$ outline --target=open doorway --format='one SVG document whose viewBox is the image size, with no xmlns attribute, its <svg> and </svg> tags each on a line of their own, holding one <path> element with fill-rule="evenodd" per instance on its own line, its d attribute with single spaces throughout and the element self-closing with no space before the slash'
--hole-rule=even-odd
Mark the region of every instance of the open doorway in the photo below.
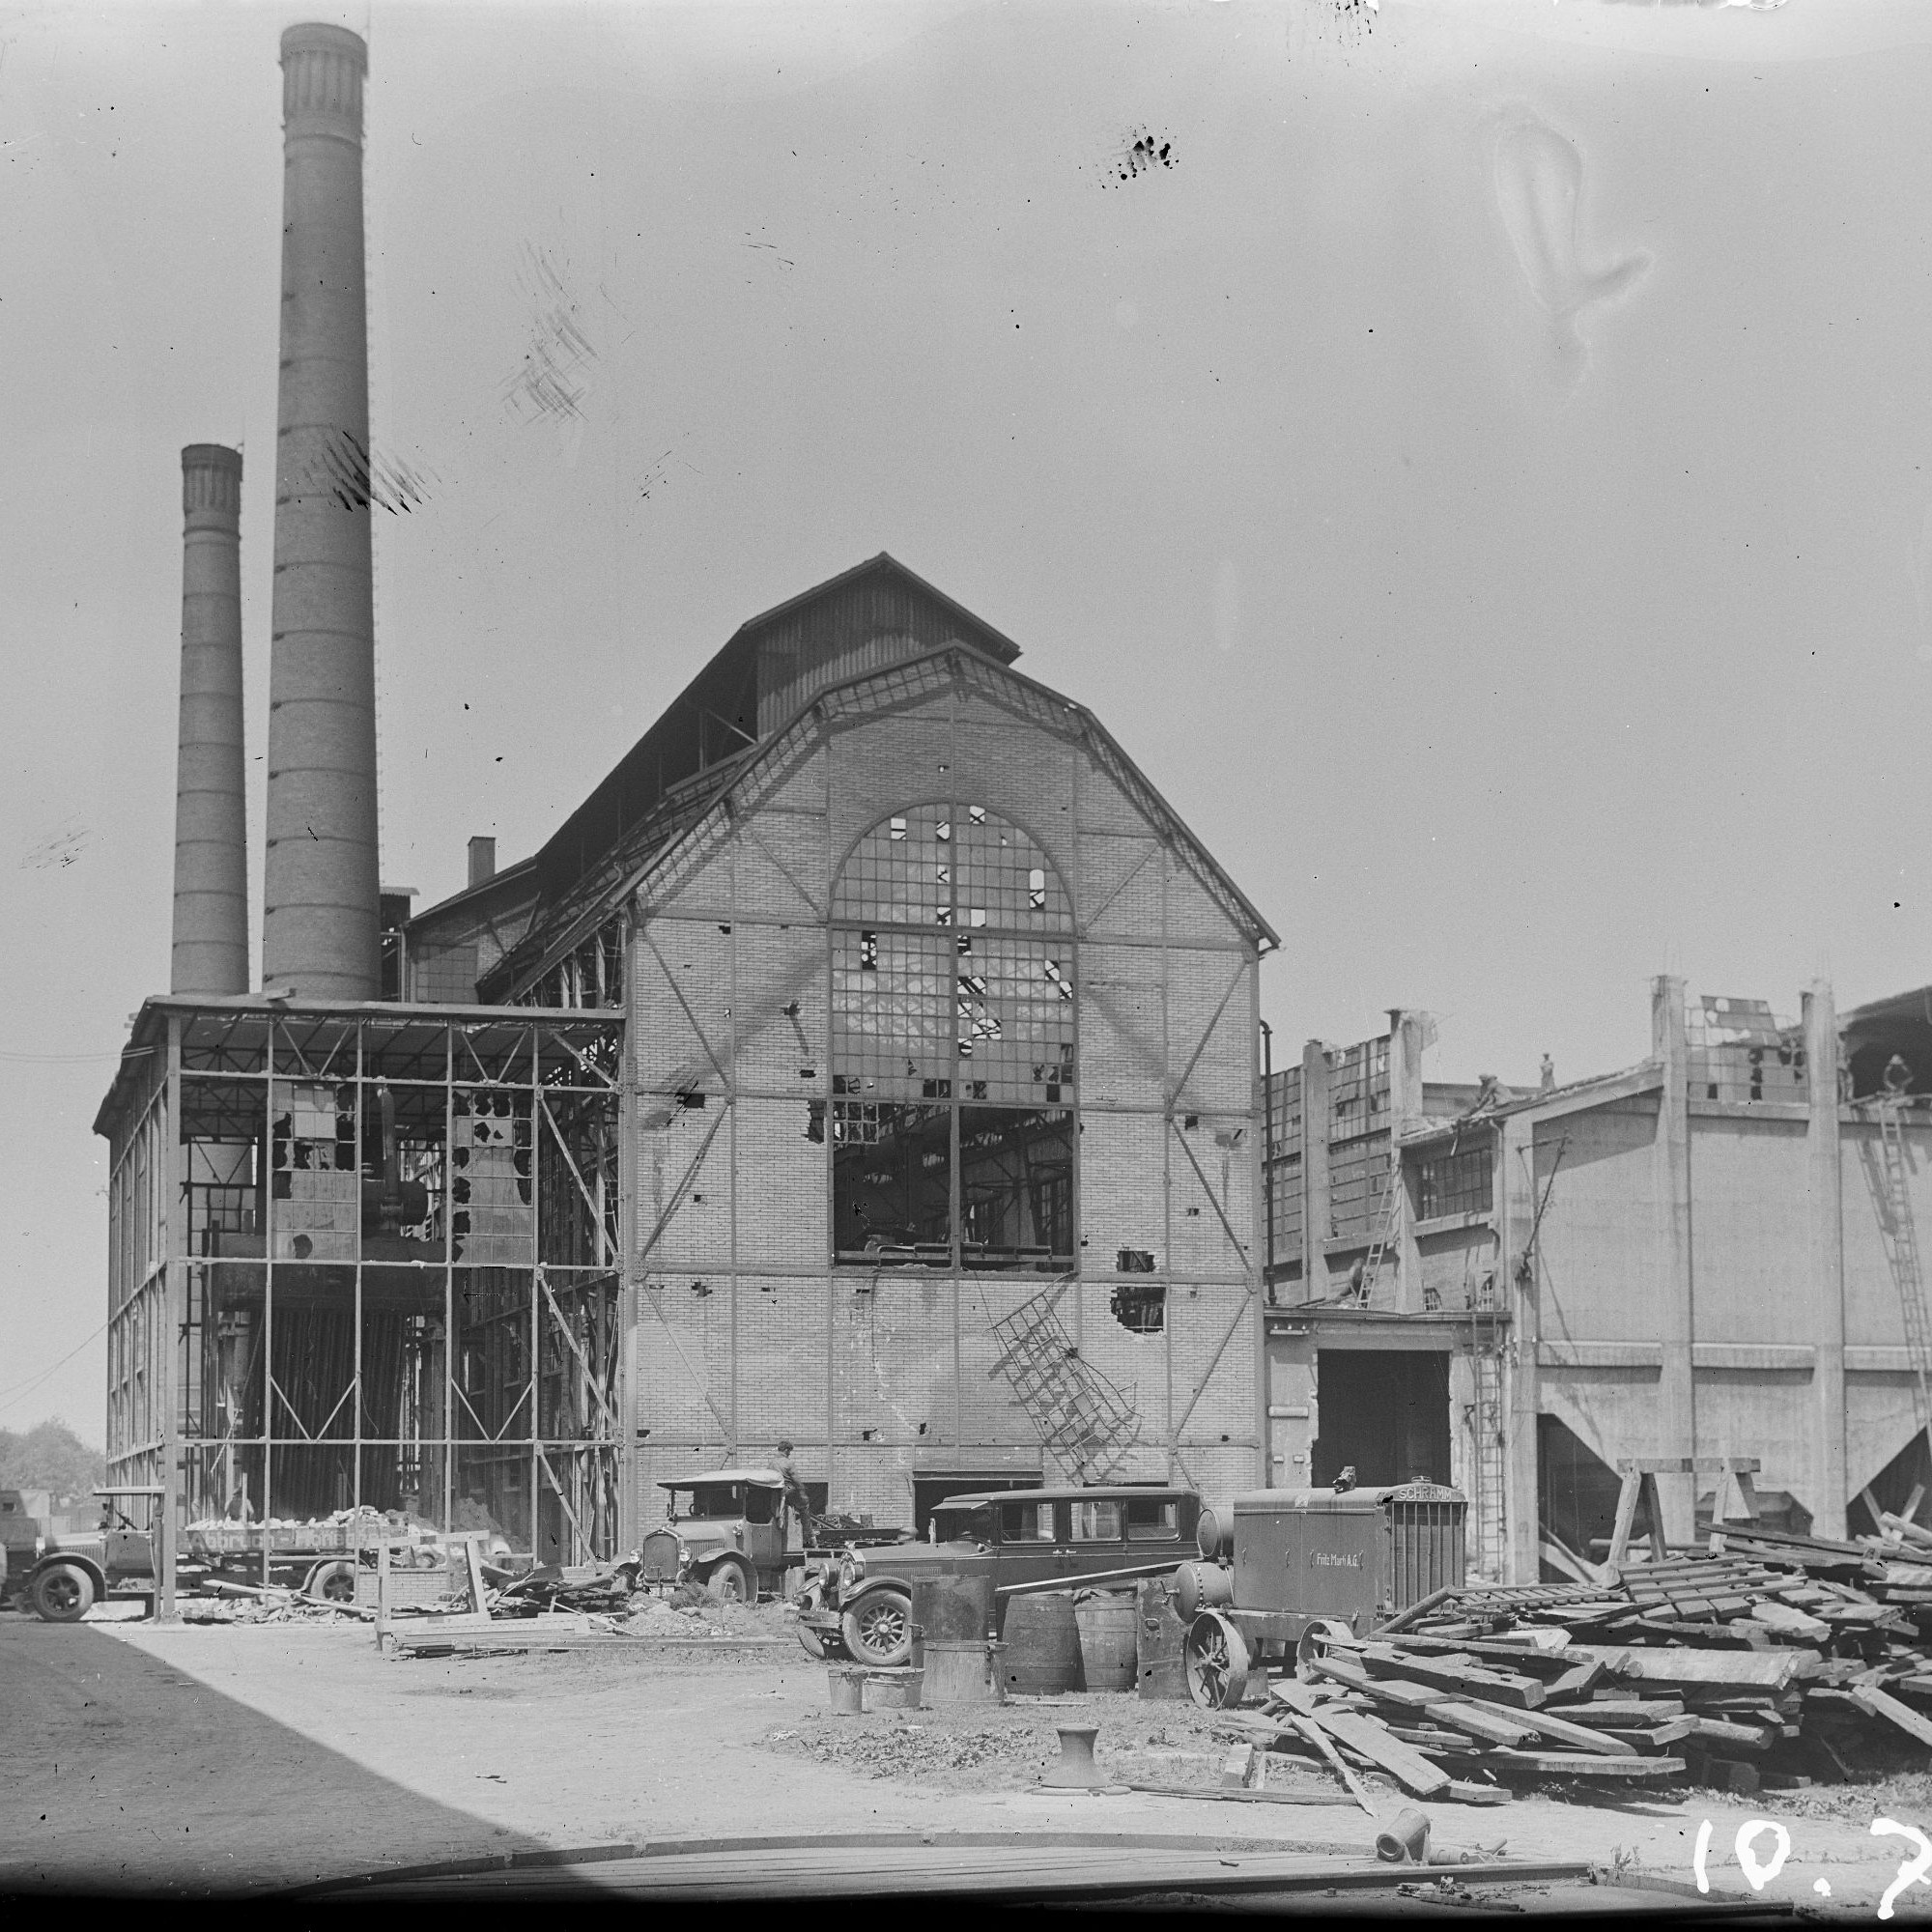
<svg viewBox="0 0 1932 1932">
<path fill-rule="evenodd" d="M 1447 1351 L 1331 1350 L 1323 1346 L 1318 1355 L 1318 1390 L 1321 1434 L 1313 1447 L 1312 1477 L 1317 1487 L 1328 1487 L 1342 1470 L 1352 1466 L 1357 1486 L 1377 1487 L 1420 1480 L 1447 1484 L 1450 1478 L 1450 1435 Z"/>
<path fill-rule="evenodd" d="M 950 1471 L 943 1475 L 923 1475 L 914 1477 L 915 1535 L 920 1541 L 926 1539 L 933 1511 L 951 1496 L 1041 1487 L 1043 1477 L 1037 1472 L 1006 1470 L 980 1473 L 969 1471 Z"/>
</svg>

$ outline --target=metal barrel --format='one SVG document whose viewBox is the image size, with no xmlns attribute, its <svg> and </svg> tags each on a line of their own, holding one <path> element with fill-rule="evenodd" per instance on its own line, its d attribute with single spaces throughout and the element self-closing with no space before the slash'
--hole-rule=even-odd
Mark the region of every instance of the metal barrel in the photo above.
<svg viewBox="0 0 1932 1932">
<path fill-rule="evenodd" d="M 1137 1690 L 1144 1699 L 1186 1700 L 1188 1696 L 1183 1656 L 1186 1626 L 1179 1611 L 1173 1578 L 1150 1578 L 1140 1584 L 1137 1603 L 1136 1650 Z"/>
<path fill-rule="evenodd" d="M 993 1579 L 989 1574 L 970 1575 L 945 1575 L 913 1582 L 911 1619 L 922 1628 L 926 1643 L 983 1642 L 993 1626 Z"/>
</svg>

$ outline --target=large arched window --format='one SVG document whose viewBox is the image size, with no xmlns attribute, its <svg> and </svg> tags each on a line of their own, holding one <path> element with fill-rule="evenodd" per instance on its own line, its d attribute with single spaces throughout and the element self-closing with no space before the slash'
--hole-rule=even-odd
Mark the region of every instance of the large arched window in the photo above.
<svg viewBox="0 0 1932 1932">
<path fill-rule="evenodd" d="M 1025 832 L 981 806 L 949 801 L 911 807 L 878 823 L 851 851 L 835 888 L 832 925 L 832 1102 L 835 1256 L 838 1261 L 948 1267 L 1065 1269 L 1073 1265 L 1077 1007 L 1072 910 L 1056 871 Z"/>
</svg>

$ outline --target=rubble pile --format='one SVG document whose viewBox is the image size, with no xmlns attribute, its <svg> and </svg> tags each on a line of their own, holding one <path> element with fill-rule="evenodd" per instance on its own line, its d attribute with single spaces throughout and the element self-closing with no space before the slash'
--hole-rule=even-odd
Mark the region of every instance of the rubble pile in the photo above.
<svg viewBox="0 0 1932 1932">
<path fill-rule="evenodd" d="M 1690 1780 L 1740 1792 L 1838 1782 L 1919 1763 L 1932 1738 L 1932 1565 L 1902 1559 L 1898 1541 L 1832 1542 L 1752 1527 L 1715 1535 L 1711 1554 L 1628 1565 L 1602 1585 L 1477 1586 L 1438 1593 L 1365 1638 L 1341 1626 L 1317 1627 L 1303 1642 L 1297 1678 L 1277 1682 L 1256 1723 L 1274 1747 L 1315 1759 L 1345 1776 L 1350 1764 L 1384 1772 L 1415 1797 L 1496 1803 L 1512 1784 L 1572 1779 L 1652 1783 Z"/>
</svg>

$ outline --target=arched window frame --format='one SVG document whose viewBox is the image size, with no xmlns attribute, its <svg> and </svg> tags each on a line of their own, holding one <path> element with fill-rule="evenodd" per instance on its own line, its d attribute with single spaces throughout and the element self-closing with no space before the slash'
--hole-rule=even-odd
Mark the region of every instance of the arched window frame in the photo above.
<svg viewBox="0 0 1932 1932">
<path fill-rule="evenodd" d="M 828 1192 L 835 1264 L 1065 1273 L 1078 1264 L 1079 952 L 1072 895 L 1050 851 L 1026 823 L 950 795 L 900 805 L 853 839 L 835 873 L 828 924 L 831 1096 L 828 1103 Z M 864 1046 L 866 1029 L 846 1031 L 866 972 L 887 971 L 898 980 L 879 997 L 896 1003 L 903 1027 Z M 857 1146 L 891 1144 L 906 1177 L 895 1213 L 879 1211 L 879 1196 L 855 1179 Z M 910 1176 L 914 1160 L 933 1174 L 944 1145 L 946 1198 Z M 895 862 L 890 847 L 902 841 L 912 849 Z M 1013 861 L 999 858 L 1010 836 Z"/>
</svg>

